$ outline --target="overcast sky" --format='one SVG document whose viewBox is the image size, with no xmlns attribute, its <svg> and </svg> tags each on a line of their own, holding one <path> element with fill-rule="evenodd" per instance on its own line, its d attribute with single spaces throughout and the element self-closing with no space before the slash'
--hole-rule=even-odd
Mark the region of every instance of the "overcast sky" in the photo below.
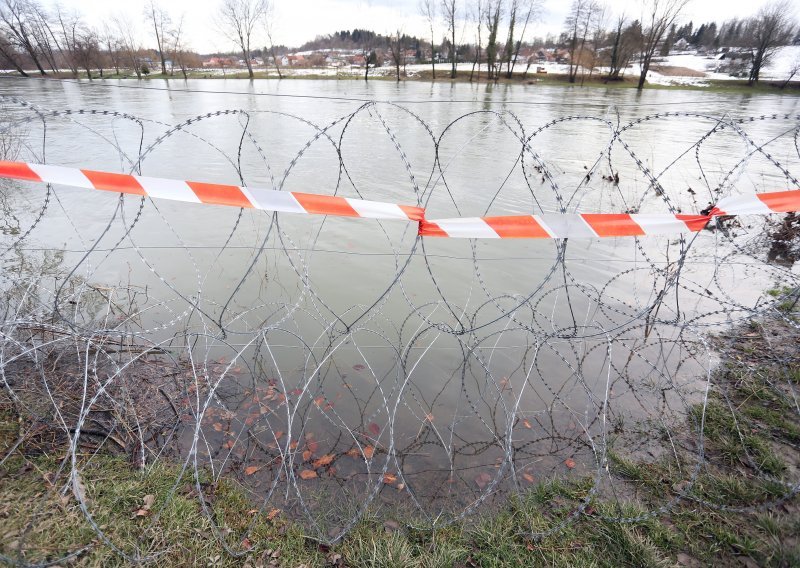
<svg viewBox="0 0 800 568">
<path fill-rule="evenodd" d="M 424 37 L 429 35 L 427 24 L 419 15 L 418 0 L 274 0 L 273 38 L 276 43 L 297 46 L 319 35 L 325 35 L 339 30 L 356 28 L 369 29 L 386 34 L 393 32 L 399 28 L 407 33 Z M 162 4 L 177 21 L 182 13 L 185 18 L 185 30 L 192 49 L 203 53 L 233 50 L 233 44 L 215 28 L 215 17 L 221 0 L 162 0 Z M 134 22 L 143 43 L 148 46 L 154 44 L 143 16 L 143 8 L 147 0 L 128 0 L 124 2 L 103 0 L 42 0 L 46 4 L 54 5 L 58 1 L 64 7 L 79 10 L 93 26 L 114 15 L 123 16 L 126 21 Z M 769 0 L 692 0 L 685 11 L 682 21 L 693 21 L 696 25 L 709 21 L 721 21 L 735 17 L 748 17 Z M 570 3 L 566 0 L 545 0 L 541 20 L 526 34 L 526 38 L 560 32 Z M 607 0 L 608 11 L 612 16 L 624 12 L 633 17 L 639 17 L 643 0 Z M 463 42 L 473 41 L 472 25 L 463 34 Z M 441 25 L 436 35 L 438 42 L 445 30 Z M 265 42 L 261 33 L 254 48 Z"/>
</svg>

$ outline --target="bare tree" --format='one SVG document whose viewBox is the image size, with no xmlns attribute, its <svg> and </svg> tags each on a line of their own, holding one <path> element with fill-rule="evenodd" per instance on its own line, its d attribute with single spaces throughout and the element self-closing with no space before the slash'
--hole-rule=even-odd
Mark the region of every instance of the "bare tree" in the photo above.
<svg viewBox="0 0 800 568">
<path fill-rule="evenodd" d="M 517 16 L 517 11 L 519 7 L 520 0 L 511 0 L 509 7 L 508 20 L 508 35 L 504 47 L 503 56 L 501 59 L 499 67 L 502 72 L 502 63 L 505 59 L 507 67 L 507 78 L 511 78 L 511 59 L 513 54 L 514 40 L 514 34 Z"/>
<path fill-rule="evenodd" d="M 591 50 L 584 59 L 587 61 L 589 69 L 589 80 L 591 80 L 592 75 L 599 62 L 600 56 L 600 48 L 606 35 L 606 6 L 602 4 L 598 4 L 596 13 L 594 15 L 593 21 L 591 25 L 592 29 L 592 36 L 591 40 L 592 46 Z M 582 71 L 581 85 L 583 85 L 585 75 Z"/>
<path fill-rule="evenodd" d="M 183 29 L 185 16 L 182 14 L 178 20 L 178 24 L 170 29 L 169 36 L 171 40 L 172 48 L 172 61 L 173 59 L 172 73 L 174 73 L 174 66 L 177 64 L 184 78 L 187 79 L 187 72 L 186 49 L 184 44 Z"/>
<path fill-rule="evenodd" d="M 58 4 L 56 7 L 56 19 L 59 32 L 57 42 L 65 63 L 67 65 L 74 76 L 78 76 L 78 56 L 76 52 L 79 43 L 79 26 L 80 22 L 77 13 L 65 13 Z"/>
<path fill-rule="evenodd" d="M 156 41 L 157 49 L 160 60 L 162 75 L 166 75 L 166 46 L 168 37 L 171 33 L 171 20 L 169 14 L 153 0 L 149 0 L 144 9 L 145 16 L 152 27 Z"/>
<path fill-rule="evenodd" d="M 747 42 L 752 54 L 752 62 L 747 85 L 753 85 L 758 83 L 760 72 L 768 63 L 779 47 L 792 43 L 793 34 L 796 23 L 792 17 L 792 6 L 788 0 L 776 0 L 760 8 L 755 17 L 750 20 L 747 33 Z"/>
<path fill-rule="evenodd" d="M 435 33 L 436 9 L 435 0 L 420 0 L 419 9 L 422 16 L 425 17 L 428 23 L 431 36 L 431 55 L 432 75 L 432 79 L 435 80 Z"/>
<path fill-rule="evenodd" d="M 480 61 L 482 53 L 482 38 L 481 34 L 482 30 L 484 5 L 482 0 L 474 0 L 471 15 L 476 26 L 475 43 L 475 54 L 469 80 L 472 82 L 476 66 L 478 67 L 478 76 L 480 73 Z"/>
<path fill-rule="evenodd" d="M 220 21 L 223 33 L 241 48 L 250 79 L 254 77 L 251 61 L 251 41 L 256 24 L 262 20 L 268 9 L 268 0 L 223 0 L 220 10 Z"/>
<path fill-rule="evenodd" d="M 96 63 L 99 53 L 99 41 L 96 32 L 87 28 L 81 28 L 76 35 L 73 51 L 76 58 L 76 64 L 83 68 L 87 72 L 87 76 L 91 81 L 92 77 L 91 68 Z"/>
<path fill-rule="evenodd" d="M 389 37 L 389 46 L 391 58 L 396 70 L 396 78 L 397 82 L 400 82 L 400 66 L 404 63 L 405 55 L 404 35 L 402 34 L 401 30 L 397 30 L 395 35 Z"/>
<path fill-rule="evenodd" d="M 641 25 L 638 20 L 625 27 L 626 19 L 624 14 L 618 18 L 614 34 L 614 38 L 610 54 L 609 65 L 609 74 L 606 81 L 610 80 L 614 81 L 619 80 L 628 66 L 634 54 L 642 42 L 642 38 Z"/>
<path fill-rule="evenodd" d="M 678 17 L 690 0 L 645 0 L 644 4 L 643 35 L 642 47 L 640 55 L 640 65 L 641 71 L 637 88 L 639 90 L 643 89 L 649 68 L 657 47 L 664 35 Z"/>
<path fill-rule="evenodd" d="M 123 16 L 114 17 L 114 22 L 118 31 L 121 51 L 139 80 L 141 79 L 142 73 L 141 61 L 139 57 L 140 48 L 138 42 L 135 29 L 131 21 Z"/>
<path fill-rule="evenodd" d="M 377 55 L 373 47 L 373 43 L 371 39 L 366 41 L 362 47 L 361 52 L 364 60 L 365 68 L 365 75 L 364 77 L 365 81 L 368 81 L 368 77 L 370 65 L 377 66 Z"/>
<path fill-rule="evenodd" d="M 541 0 L 523 0 L 524 18 L 521 32 L 514 47 L 513 58 L 509 57 L 511 63 L 508 69 L 507 77 L 511 79 L 516 62 L 518 58 L 527 28 L 532 21 L 538 18 L 541 10 Z M 509 34 L 511 40 L 514 38 Z"/>
<path fill-rule="evenodd" d="M 787 77 L 781 85 L 780 89 L 784 89 L 794 77 L 796 75 L 800 72 L 800 56 L 798 56 L 790 66 L 789 71 Z"/>
<path fill-rule="evenodd" d="M 113 68 L 118 76 L 120 72 L 120 43 L 114 32 L 111 29 L 107 22 L 104 22 L 100 39 L 101 44 L 105 46 L 106 52 Z"/>
<path fill-rule="evenodd" d="M 496 82 L 499 77 L 499 71 L 496 66 L 498 50 L 497 37 L 501 18 L 502 0 L 487 0 L 486 13 L 486 24 L 488 32 L 488 38 L 486 50 L 487 58 L 487 68 L 488 80 L 494 79 Z"/>
<path fill-rule="evenodd" d="M 19 55 L 13 44 L 8 39 L 3 32 L 0 32 L 0 61 L 3 61 L 9 64 L 19 73 L 24 77 L 28 77 L 28 75 L 23 68 L 19 59 Z"/>
<path fill-rule="evenodd" d="M 37 3 L 31 0 L 28 4 L 30 12 L 30 24 L 31 34 L 35 41 L 38 50 L 42 57 L 54 73 L 58 73 L 58 64 L 55 51 L 53 46 L 56 45 L 56 50 L 58 50 L 57 42 L 50 25 L 50 15 Z M 79 19 L 76 13 L 75 20 Z"/>
<path fill-rule="evenodd" d="M 457 0 L 441 0 L 443 13 L 447 24 L 451 42 L 450 50 L 451 66 L 451 78 L 456 78 L 457 48 L 456 39 L 458 11 L 457 8 Z"/>
<path fill-rule="evenodd" d="M 584 67 L 586 60 L 586 42 L 595 20 L 600 10 L 600 4 L 594 0 L 574 0 L 564 25 L 569 38 L 569 60 L 568 79 L 570 83 L 576 82 L 578 70 Z"/>
<path fill-rule="evenodd" d="M 47 74 L 43 67 L 38 47 L 32 29 L 32 23 L 35 17 L 34 9 L 36 5 L 32 0 L 1 0 L 0 5 L 0 24 L 2 24 L 2 30 L 10 41 L 29 56 L 41 75 Z"/>
<path fill-rule="evenodd" d="M 275 22 L 273 6 L 271 4 L 264 12 L 263 20 L 265 31 L 269 44 L 269 52 L 272 58 L 279 79 L 283 78 L 282 72 L 276 52 L 272 34 L 272 28 Z M 265 69 L 267 66 L 267 57 L 264 55 Z M 264 51 L 266 55 L 267 50 L 265 46 Z"/>
</svg>

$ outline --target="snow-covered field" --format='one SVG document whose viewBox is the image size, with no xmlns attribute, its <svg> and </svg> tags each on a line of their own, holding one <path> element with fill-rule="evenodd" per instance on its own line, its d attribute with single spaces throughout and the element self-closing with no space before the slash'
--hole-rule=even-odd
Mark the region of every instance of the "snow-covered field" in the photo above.
<svg viewBox="0 0 800 568">
<path fill-rule="evenodd" d="M 653 84 L 670 85 L 694 85 L 699 86 L 708 85 L 708 80 L 733 80 L 737 78 L 715 70 L 723 63 L 714 56 L 699 55 L 695 53 L 680 53 L 659 59 L 658 65 L 689 69 L 693 71 L 703 73 L 703 77 L 675 74 L 674 69 L 668 76 L 651 70 L 648 75 L 648 82 Z M 761 73 L 761 78 L 767 80 L 783 80 L 788 76 L 793 65 L 800 62 L 800 46 L 788 46 L 778 50 L 769 64 Z M 290 76 L 304 76 L 357 77 L 364 75 L 364 69 L 359 67 L 336 68 L 285 68 L 281 71 Z M 566 74 L 569 65 L 552 63 L 531 64 L 528 74 L 531 78 L 536 77 L 536 67 L 544 67 L 549 74 Z M 390 77 L 395 75 L 395 68 L 389 64 L 382 67 L 369 69 L 370 76 Z M 410 77 L 416 76 L 422 71 L 430 71 L 430 64 L 405 66 L 406 75 Z M 469 73 L 472 69 L 472 63 L 458 63 L 457 68 L 460 73 Z M 436 71 L 444 76 L 450 71 L 450 64 L 436 64 Z M 638 64 L 634 64 L 625 72 L 626 76 L 633 77 L 638 76 L 639 70 Z M 514 74 L 519 75 L 525 72 L 526 65 L 519 64 L 515 67 Z M 595 74 L 607 72 L 607 69 L 596 69 Z M 220 70 L 214 70 L 214 74 L 221 74 Z M 794 78 L 800 81 L 800 74 Z M 484 64 L 482 71 L 487 71 Z"/>
<path fill-rule="evenodd" d="M 651 69 L 647 79 L 649 83 L 663 85 L 683 85 L 706 86 L 709 80 L 732 80 L 737 78 L 716 71 L 722 62 L 715 56 L 700 55 L 695 53 L 680 53 L 661 58 L 653 65 L 687 69 L 705 74 L 702 76 L 682 76 L 673 69 L 669 75 L 659 73 Z M 800 46 L 788 46 L 778 50 L 769 63 L 761 72 L 761 79 L 783 81 L 790 74 L 792 67 L 800 63 Z M 364 67 L 335 67 L 299 68 L 285 67 L 280 70 L 286 75 L 295 77 L 314 76 L 351 78 L 364 76 Z M 548 74 L 567 74 L 568 65 L 552 63 L 543 64 L 532 64 L 528 70 L 528 77 L 536 78 L 536 67 L 544 67 Z M 207 76 L 221 77 L 227 75 L 239 75 L 245 70 L 236 68 L 218 69 L 206 68 L 198 71 Z M 430 64 L 415 64 L 404 67 L 407 77 L 417 77 L 421 72 L 430 72 Z M 394 66 L 386 65 L 368 70 L 370 76 L 393 77 L 396 71 Z M 436 64 L 436 72 L 444 78 L 450 70 L 450 63 Z M 472 63 L 458 63 L 457 67 L 459 74 L 469 73 L 473 67 Z M 634 64 L 625 71 L 626 77 L 637 77 L 639 72 L 638 64 Z M 514 70 L 515 75 L 522 75 L 526 69 L 526 64 L 517 64 Z M 595 75 L 606 73 L 607 69 L 600 68 L 595 70 Z M 14 74 L 14 70 L 0 70 L 0 74 Z M 267 70 L 270 75 L 278 75 L 273 67 Z M 793 78 L 800 81 L 800 72 Z M 480 70 L 485 72 L 487 66 L 483 65 Z M 258 71 L 265 71 L 262 67 Z"/>
</svg>

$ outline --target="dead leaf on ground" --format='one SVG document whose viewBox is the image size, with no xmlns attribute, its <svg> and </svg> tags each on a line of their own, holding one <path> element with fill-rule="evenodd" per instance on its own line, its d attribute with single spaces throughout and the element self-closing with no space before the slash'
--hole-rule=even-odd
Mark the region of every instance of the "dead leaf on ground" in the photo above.
<svg viewBox="0 0 800 568">
<path fill-rule="evenodd" d="M 260 470 L 264 467 L 264 465 L 258 466 L 252 465 L 254 466 L 249 466 L 245 468 L 245 475 L 249 476 L 254 474 Z"/>
<path fill-rule="evenodd" d="M 328 465 L 334 460 L 334 455 L 330 454 L 327 454 L 314 461 L 312 465 L 315 469 Z"/>
<path fill-rule="evenodd" d="M 393 474 L 389 473 L 385 473 L 383 477 L 383 482 L 387 484 L 392 484 L 397 481 L 397 477 Z"/>
<path fill-rule="evenodd" d="M 567 468 L 572 469 L 576 467 L 576 463 L 572 458 L 568 458 L 564 462 Z"/>
<path fill-rule="evenodd" d="M 476 476 L 474 480 L 480 489 L 482 490 L 491 482 L 492 477 L 489 473 L 484 472 Z"/>
<path fill-rule="evenodd" d="M 312 479 L 318 477 L 316 471 L 312 470 L 302 470 L 299 475 L 302 479 L 307 480 Z"/>
<path fill-rule="evenodd" d="M 363 448 L 363 454 L 366 459 L 370 459 L 373 457 L 374 451 L 374 447 L 370 445 Z"/>
<path fill-rule="evenodd" d="M 526 419 L 522 419 L 524 420 L 522 421 L 525 428 L 530 429 L 532 428 L 532 426 L 530 422 Z"/>
<path fill-rule="evenodd" d="M 143 496 L 143 503 L 141 507 L 133 514 L 132 518 L 149 516 L 151 513 L 151 509 L 155 501 L 155 495 L 150 494 Z"/>
</svg>

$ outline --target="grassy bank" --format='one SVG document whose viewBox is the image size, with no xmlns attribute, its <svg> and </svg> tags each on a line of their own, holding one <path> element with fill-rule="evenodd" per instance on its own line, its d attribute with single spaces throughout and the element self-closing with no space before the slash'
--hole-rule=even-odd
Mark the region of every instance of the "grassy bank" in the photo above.
<svg viewBox="0 0 800 568">
<path fill-rule="evenodd" d="M 679 436 L 664 437 L 665 457 L 638 462 L 611 448 L 608 465 L 615 482 L 615 496 L 600 491 L 585 509 L 578 506 L 590 495 L 592 479 L 541 481 L 534 489 L 514 497 L 498 510 L 483 509 L 466 521 L 435 530 L 414 527 L 417 520 L 383 508 L 368 512 L 339 545 L 329 548 L 303 536 L 305 528 L 276 509 L 259 511 L 233 479 L 199 479 L 164 460 L 142 473 L 117 456 L 84 454 L 80 490 L 85 492 L 94 520 L 116 546 L 130 554 L 137 549 L 155 565 L 248 566 L 421 566 L 670 566 L 731 565 L 800 566 L 800 498 L 778 499 L 787 494 L 787 482 L 796 483 L 800 469 L 800 421 L 795 391 L 800 381 L 800 332 L 778 316 L 732 330 L 713 339 L 721 358 L 707 405 L 694 405 Z M 10 399 L 0 403 L 0 456 L 9 456 L 0 467 L 0 552 L 11 559 L 32 562 L 47 560 L 64 551 L 78 551 L 69 562 L 82 566 L 125 565 L 127 560 L 99 539 L 72 496 L 65 456 L 41 451 L 42 444 L 30 445 Z M 692 486 L 687 481 L 696 449 L 692 428 L 704 420 L 706 460 Z M 788 302 L 782 305 L 783 315 L 798 324 L 798 306 Z M 647 515 L 681 494 L 669 511 Z M 200 505 L 194 481 L 203 487 L 204 503 Z M 620 522 L 615 518 L 643 516 L 637 522 Z M 530 535 L 552 530 L 553 534 L 540 539 Z M 576 519 L 562 527 L 564 520 L 575 513 Z"/>
</svg>

